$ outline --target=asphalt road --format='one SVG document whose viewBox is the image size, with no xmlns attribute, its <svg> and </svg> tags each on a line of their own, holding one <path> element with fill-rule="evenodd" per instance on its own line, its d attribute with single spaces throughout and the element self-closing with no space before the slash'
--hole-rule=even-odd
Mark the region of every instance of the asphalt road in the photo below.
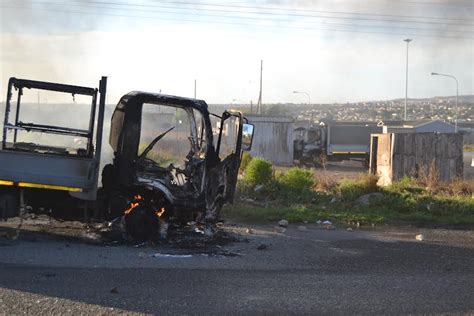
<svg viewBox="0 0 474 316">
<path fill-rule="evenodd" d="M 273 227 L 256 227 L 249 233 L 239 227 L 227 228 L 242 239 L 221 247 L 222 252 L 212 254 L 166 246 L 133 248 L 124 246 L 106 247 L 55 239 L 50 236 L 29 238 L 25 236 L 15 241 L 0 239 L 0 314 L 90 314 L 127 313 L 176 314 L 434 314 L 441 313 L 474 314 L 474 251 L 472 247 L 472 232 L 466 232 L 467 239 L 451 238 L 449 232 L 436 233 L 425 231 L 425 241 L 415 241 L 418 230 L 381 232 L 326 230 L 316 226 L 308 226 L 306 230 L 293 227 L 283 234 L 273 232 Z"/>
</svg>

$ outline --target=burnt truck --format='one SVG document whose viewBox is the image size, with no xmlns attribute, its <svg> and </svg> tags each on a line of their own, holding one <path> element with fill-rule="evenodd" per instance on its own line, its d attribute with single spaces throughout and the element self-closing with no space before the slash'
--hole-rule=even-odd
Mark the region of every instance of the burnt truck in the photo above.
<svg viewBox="0 0 474 316">
<path fill-rule="evenodd" d="M 146 239 L 159 231 L 165 234 L 169 223 L 186 221 L 191 219 L 203 222 L 211 229 L 218 218 L 221 207 L 225 204 L 233 201 L 242 152 L 251 148 L 253 133 L 253 127 L 240 112 L 226 111 L 220 115 L 210 113 L 207 104 L 202 100 L 138 91 L 130 92 L 122 97 L 114 110 L 110 124 L 109 144 L 113 152 L 112 163 L 108 164 L 100 171 L 107 77 L 102 77 L 98 88 L 92 88 L 12 78 L 9 81 L 5 111 L 2 143 L 0 151 L 0 218 L 16 217 L 27 209 L 32 212 L 52 211 L 69 212 L 91 208 L 96 217 L 105 218 L 121 217 L 125 222 L 127 233 L 135 239 Z M 40 103 L 40 92 L 51 92 L 72 99 L 72 103 L 54 102 L 46 109 Z M 33 90 L 38 91 L 38 105 L 31 102 L 23 105 L 22 100 L 24 94 Z M 234 129 L 233 133 L 224 133 L 222 128 L 213 130 L 213 121 Z M 43 120 L 56 121 L 55 125 L 36 122 L 32 120 Z M 80 95 L 90 103 L 79 103 L 75 101 Z M 74 125 L 85 118 L 85 129 Z M 99 175 L 102 175 L 102 187 L 98 189 Z M 225 141 L 229 145 L 224 150 L 220 145 Z M 37 111 L 24 111 L 27 106 L 32 107 Z M 80 110 L 76 116 L 73 109 Z M 229 134 L 233 139 L 226 139 Z"/>
<path fill-rule="evenodd" d="M 295 163 L 307 166 L 319 166 L 326 161 L 358 160 L 368 167 L 370 152 L 370 135 L 373 133 L 382 133 L 382 127 L 373 122 L 346 122 L 322 121 L 318 125 L 296 128 L 294 132 L 294 155 Z"/>
</svg>

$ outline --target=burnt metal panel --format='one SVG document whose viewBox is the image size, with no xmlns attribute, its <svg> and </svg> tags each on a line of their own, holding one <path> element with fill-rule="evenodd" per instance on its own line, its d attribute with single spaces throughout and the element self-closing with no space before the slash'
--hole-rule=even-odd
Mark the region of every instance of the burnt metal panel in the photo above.
<svg viewBox="0 0 474 316">
<path fill-rule="evenodd" d="M 96 181 L 95 176 L 95 170 L 97 163 L 94 159 L 80 158 L 72 156 L 67 157 L 63 156 L 4 150 L 0 152 L 0 179 L 18 182 L 29 182 L 33 183 L 83 188 L 88 190 L 93 188 L 94 181 Z"/>
</svg>

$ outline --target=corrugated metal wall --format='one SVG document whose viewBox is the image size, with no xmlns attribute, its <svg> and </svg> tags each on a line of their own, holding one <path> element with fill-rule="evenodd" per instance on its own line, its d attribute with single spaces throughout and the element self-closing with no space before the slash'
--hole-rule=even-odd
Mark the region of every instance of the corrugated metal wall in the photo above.
<svg viewBox="0 0 474 316">
<path fill-rule="evenodd" d="M 449 181 L 463 175 L 463 144 L 462 135 L 458 133 L 402 133 L 398 134 L 372 134 L 371 164 L 376 161 L 376 171 L 380 177 L 380 184 L 385 185 L 389 184 L 393 181 L 399 180 L 404 176 L 419 177 L 423 172 L 427 172 L 432 163 L 438 175 L 440 181 Z M 377 139 L 377 149 L 374 150 L 375 139 Z M 377 158 L 373 157 L 377 154 Z"/>
<path fill-rule="evenodd" d="M 253 157 L 262 157 L 273 162 L 276 165 L 293 165 L 293 144 L 294 122 L 292 118 L 284 117 L 261 116 L 253 115 L 246 115 L 250 123 L 255 125 L 252 149 L 250 153 Z"/>
</svg>

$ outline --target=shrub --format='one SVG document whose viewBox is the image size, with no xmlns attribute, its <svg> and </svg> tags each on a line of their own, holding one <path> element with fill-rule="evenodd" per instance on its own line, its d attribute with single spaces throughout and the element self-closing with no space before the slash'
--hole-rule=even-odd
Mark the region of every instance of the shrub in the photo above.
<svg viewBox="0 0 474 316">
<path fill-rule="evenodd" d="M 249 163 L 246 169 L 244 179 L 248 184 L 253 185 L 265 184 L 269 183 L 272 179 L 273 172 L 272 165 L 269 161 L 259 157 L 254 157 Z"/>
<path fill-rule="evenodd" d="M 311 191 L 315 183 L 314 179 L 314 175 L 311 171 L 297 167 L 293 167 L 284 174 L 279 179 L 283 185 L 287 188 L 291 190 L 302 191 Z"/>
<path fill-rule="evenodd" d="M 252 159 L 250 153 L 246 152 L 244 152 L 242 156 L 239 170 L 241 173 L 245 172 L 245 171 L 249 164 Z"/>
<path fill-rule="evenodd" d="M 446 185 L 445 190 L 447 190 L 449 194 L 455 195 L 459 195 L 472 196 L 474 193 L 474 180 L 455 179 Z"/>
<path fill-rule="evenodd" d="M 421 165 L 418 170 L 418 173 L 417 177 L 418 183 L 424 186 L 425 186 L 428 191 L 434 191 L 438 188 L 439 180 L 440 176 L 439 171 L 434 161 L 427 165 Z"/>
<path fill-rule="evenodd" d="M 373 192 L 378 191 L 378 187 L 377 183 L 379 179 L 380 178 L 376 175 L 369 173 L 363 173 L 359 175 L 359 178 L 357 182 L 363 187 L 365 191 L 369 192 Z"/>
<path fill-rule="evenodd" d="M 354 181 L 348 180 L 344 180 L 340 182 L 336 189 L 338 195 L 344 200 L 348 201 L 357 199 L 359 196 L 370 193 L 380 191 L 377 185 L 378 177 L 374 175 L 370 174 L 361 174 L 358 180 Z"/>
</svg>

